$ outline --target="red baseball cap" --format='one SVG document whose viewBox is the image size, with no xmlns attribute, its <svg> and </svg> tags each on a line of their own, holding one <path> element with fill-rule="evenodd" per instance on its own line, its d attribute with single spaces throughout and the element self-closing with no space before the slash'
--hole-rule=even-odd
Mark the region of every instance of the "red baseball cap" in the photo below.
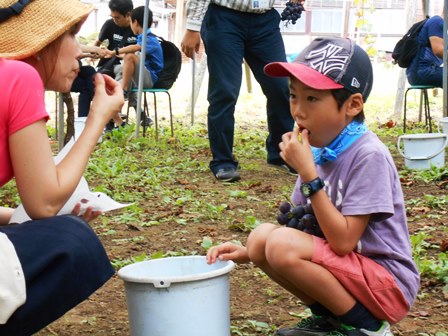
<svg viewBox="0 0 448 336">
<path fill-rule="evenodd" d="M 366 52 L 361 48 L 352 40 L 347 38 L 332 37 L 330 38 L 317 38 L 310 43 L 291 63 L 285 62 L 275 62 L 267 64 L 264 69 L 265 73 L 273 77 L 279 77 L 292 76 L 296 78 L 306 85 L 317 90 L 331 90 L 344 88 L 353 93 L 361 93 L 365 102 L 371 91 L 373 83 L 373 71 L 370 59 Z"/>
</svg>

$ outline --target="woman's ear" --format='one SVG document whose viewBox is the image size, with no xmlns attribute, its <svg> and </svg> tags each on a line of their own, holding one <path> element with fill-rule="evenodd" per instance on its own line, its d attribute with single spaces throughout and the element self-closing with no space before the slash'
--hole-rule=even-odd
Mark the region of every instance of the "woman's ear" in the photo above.
<svg viewBox="0 0 448 336">
<path fill-rule="evenodd" d="M 364 106 L 363 98 L 361 93 L 354 93 L 356 94 L 352 94 L 346 102 L 346 107 L 345 111 L 347 116 L 350 117 L 354 117 L 363 111 L 363 104 Z"/>
</svg>

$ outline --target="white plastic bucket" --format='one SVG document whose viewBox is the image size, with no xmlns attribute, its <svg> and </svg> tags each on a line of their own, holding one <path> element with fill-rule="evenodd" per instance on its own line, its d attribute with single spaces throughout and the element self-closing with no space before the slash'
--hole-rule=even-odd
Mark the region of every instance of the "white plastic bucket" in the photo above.
<svg viewBox="0 0 448 336">
<path fill-rule="evenodd" d="M 447 117 L 440 119 L 440 124 L 442 128 L 442 131 L 443 133 L 448 135 L 448 117 Z"/>
<path fill-rule="evenodd" d="M 78 139 L 85 127 L 85 122 L 86 124 L 87 117 L 78 117 L 74 119 L 74 137 L 75 141 Z M 102 141 L 102 137 L 101 135 L 97 142 L 98 143 L 100 143 Z"/>
<path fill-rule="evenodd" d="M 405 158 L 405 166 L 411 169 L 415 169 L 419 170 L 430 169 L 431 165 L 438 167 L 443 167 L 445 164 L 445 148 L 448 143 L 448 135 L 441 133 L 424 133 L 420 134 L 415 134 L 403 135 L 398 137 L 397 145 L 399 153 Z M 403 147 L 404 151 L 402 151 L 400 142 L 403 141 Z"/>
<path fill-rule="evenodd" d="M 75 140 L 77 140 L 81 134 L 84 129 L 87 117 L 78 117 L 74 119 L 74 134 Z"/>
<path fill-rule="evenodd" d="M 214 264 L 208 265 L 204 256 L 186 256 L 157 259 L 141 262 L 126 266 L 119 270 L 118 275 L 124 281 L 130 326 L 132 336 L 230 336 L 230 308 L 229 273 L 234 267 L 234 263 L 230 261 L 218 261 Z"/>
</svg>

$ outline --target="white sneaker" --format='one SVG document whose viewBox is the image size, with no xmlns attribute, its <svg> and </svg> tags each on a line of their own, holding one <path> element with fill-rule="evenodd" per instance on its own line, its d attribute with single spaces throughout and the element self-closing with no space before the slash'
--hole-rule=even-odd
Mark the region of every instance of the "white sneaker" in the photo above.
<svg viewBox="0 0 448 336">
<path fill-rule="evenodd" d="M 383 321 L 381 327 L 377 331 L 373 331 L 362 329 L 358 329 L 350 326 L 342 325 L 340 329 L 336 331 L 333 331 L 327 334 L 329 336 L 393 336 L 393 335 L 390 329 L 390 325 L 387 321 Z"/>
</svg>

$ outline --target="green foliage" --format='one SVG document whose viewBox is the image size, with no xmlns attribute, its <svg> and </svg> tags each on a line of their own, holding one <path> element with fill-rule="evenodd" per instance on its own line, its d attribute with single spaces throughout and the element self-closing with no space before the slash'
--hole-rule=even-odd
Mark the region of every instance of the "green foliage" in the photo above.
<svg viewBox="0 0 448 336">
<path fill-rule="evenodd" d="M 427 257 L 427 249 L 432 246 L 426 241 L 432 237 L 423 232 L 420 232 L 415 235 L 411 235 L 411 241 L 413 252 L 413 257 L 419 271 L 423 275 L 428 276 L 436 279 L 440 281 L 445 284 L 448 284 L 448 258 L 446 253 L 438 253 L 437 258 Z"/>
<path fill-rule="evenodd" d="M 423 181 L 427 183 L 434 181 L 440 181 L 446 179 L 448 179 L 448 166 L 442 167 L 437 167 L 431 164 L 430 169 L 421 170 L 419 171 L 415 171 L 415 175 L 414 173 L 415 178 Z"/>
<path fill-rule="evenodd" d="M 267 323 L 254 320 L 247 320 L 243 321 L 236 326 L 234 325 L 231 326 L 231 335 L 243 336 L 264 335 L 272 335 L 272 332 L 276 329 L 275 326 L 272 326 Z"/>
</svg>

